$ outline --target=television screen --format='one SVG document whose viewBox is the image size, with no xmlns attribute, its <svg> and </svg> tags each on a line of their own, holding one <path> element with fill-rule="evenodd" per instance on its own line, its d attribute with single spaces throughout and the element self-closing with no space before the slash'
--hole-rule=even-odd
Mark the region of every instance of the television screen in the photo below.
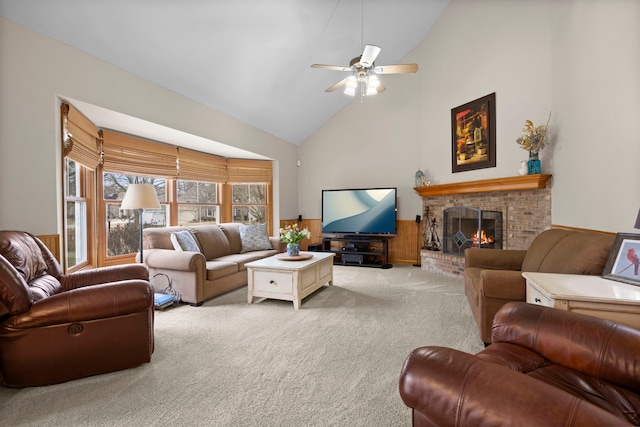
<svg viewBox="0 0 640 427">
<path fill-rule="evenodd" d="M 366 189 L 322 190 L 322 234 L 381 234 L 396 235 L 397 199 L 397 188 L 374 188 Z"/>
</svg>

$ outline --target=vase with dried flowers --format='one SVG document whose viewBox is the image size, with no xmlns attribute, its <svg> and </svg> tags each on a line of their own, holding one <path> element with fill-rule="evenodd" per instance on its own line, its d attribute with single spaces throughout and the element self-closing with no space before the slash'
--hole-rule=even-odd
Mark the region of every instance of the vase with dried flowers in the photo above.
<svg viewBox="0 0 640 427">
<path fill-rule="evenodd" d="M 528 174 L 539 174 L 541 171 L 539 156 L 539 152 L 544 148 L 547 142 L 547 132 L 551 114 L 550 112 L 547 122 L 544 126 L 535 126 L 531 120 L 525 120 L 525 126 L 522 130 L 522 134 L 516 141 L 520 147 L 529 152 L 528 170 Z"/>
</svg>

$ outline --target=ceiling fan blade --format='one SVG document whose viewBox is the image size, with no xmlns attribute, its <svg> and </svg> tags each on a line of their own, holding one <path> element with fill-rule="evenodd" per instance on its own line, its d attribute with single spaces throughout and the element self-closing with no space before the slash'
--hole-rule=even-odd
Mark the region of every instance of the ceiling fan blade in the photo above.
<svg viewBox="0 0 640 427">
<path fill-rule="evenodd" d="M 366 45 L 362 54 L 359 62 L 362 66 L 367 68 L 372 66 L 375 60 L 379 54 L 381 50 L 381 48 L 377 46 L 373 45 Z"/>
<path fill-rule="evenodd" d="M 349 77 L 347 77 L 325 90 L 325 92 L 331 92 L 335 90 L 344 85 Z"/>
<path fill-rule="evenodd" d="M 376 66 L 373 71 L 377 74 L 399 74 L 412 73 L 416 73 L 418 69 L 418 64 L 397 64 L 395 65 Z"/>
<path fill-rule="evenodd" d="M 314 68 L 326 69 L 330 70 L 343 71 L 351 71 L 351 67 L 337 66 L 332 65 L 316 64 L 312 64 L 311 67 Z"/>
</svg>

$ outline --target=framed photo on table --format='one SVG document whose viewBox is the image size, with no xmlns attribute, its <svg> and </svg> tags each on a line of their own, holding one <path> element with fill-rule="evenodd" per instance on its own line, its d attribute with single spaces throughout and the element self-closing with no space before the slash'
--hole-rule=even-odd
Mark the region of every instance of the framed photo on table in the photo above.
<svg viewBox="0 0 640 427">
<path fill-rule="evenodd" d="M 452 142 L 452 169 L 453 173 L 496 166 L 496 141 L 495 92 L 462 105 L 451 110 Z"/>
<path fill-rule="evenodd" d="M 628 233 L 618 233 L 615 239 L 607 262 L 604 269 L 602 277 L 608 279 L 622 282 L 638 286 L 640 286 L 640 235 Z"/>
</svg>

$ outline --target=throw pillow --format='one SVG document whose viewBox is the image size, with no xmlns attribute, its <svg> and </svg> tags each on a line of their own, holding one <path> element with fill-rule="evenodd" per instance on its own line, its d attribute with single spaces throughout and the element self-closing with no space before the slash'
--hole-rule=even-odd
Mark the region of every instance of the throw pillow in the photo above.
<svg viewBox="0 0 640 427">
<path fill-rule="evenodd" d="M 263 223 L 264 224 L 252 225 L 240 225 L 239 229 L 242 246 L 241 254 L 242 253 L 259 250 L 271 250 L 273 247 L 269 238 L 267 230 L 267 225 Z"/>
<path fill-rule="evenodd" d="M 183 231 L 172 233 L 170 237 L 175 250 L 180 251 L 201 252 L 200 248 L 195 238 L 192 233 L 188 230 L 183 230 Z"/>
</svg>

